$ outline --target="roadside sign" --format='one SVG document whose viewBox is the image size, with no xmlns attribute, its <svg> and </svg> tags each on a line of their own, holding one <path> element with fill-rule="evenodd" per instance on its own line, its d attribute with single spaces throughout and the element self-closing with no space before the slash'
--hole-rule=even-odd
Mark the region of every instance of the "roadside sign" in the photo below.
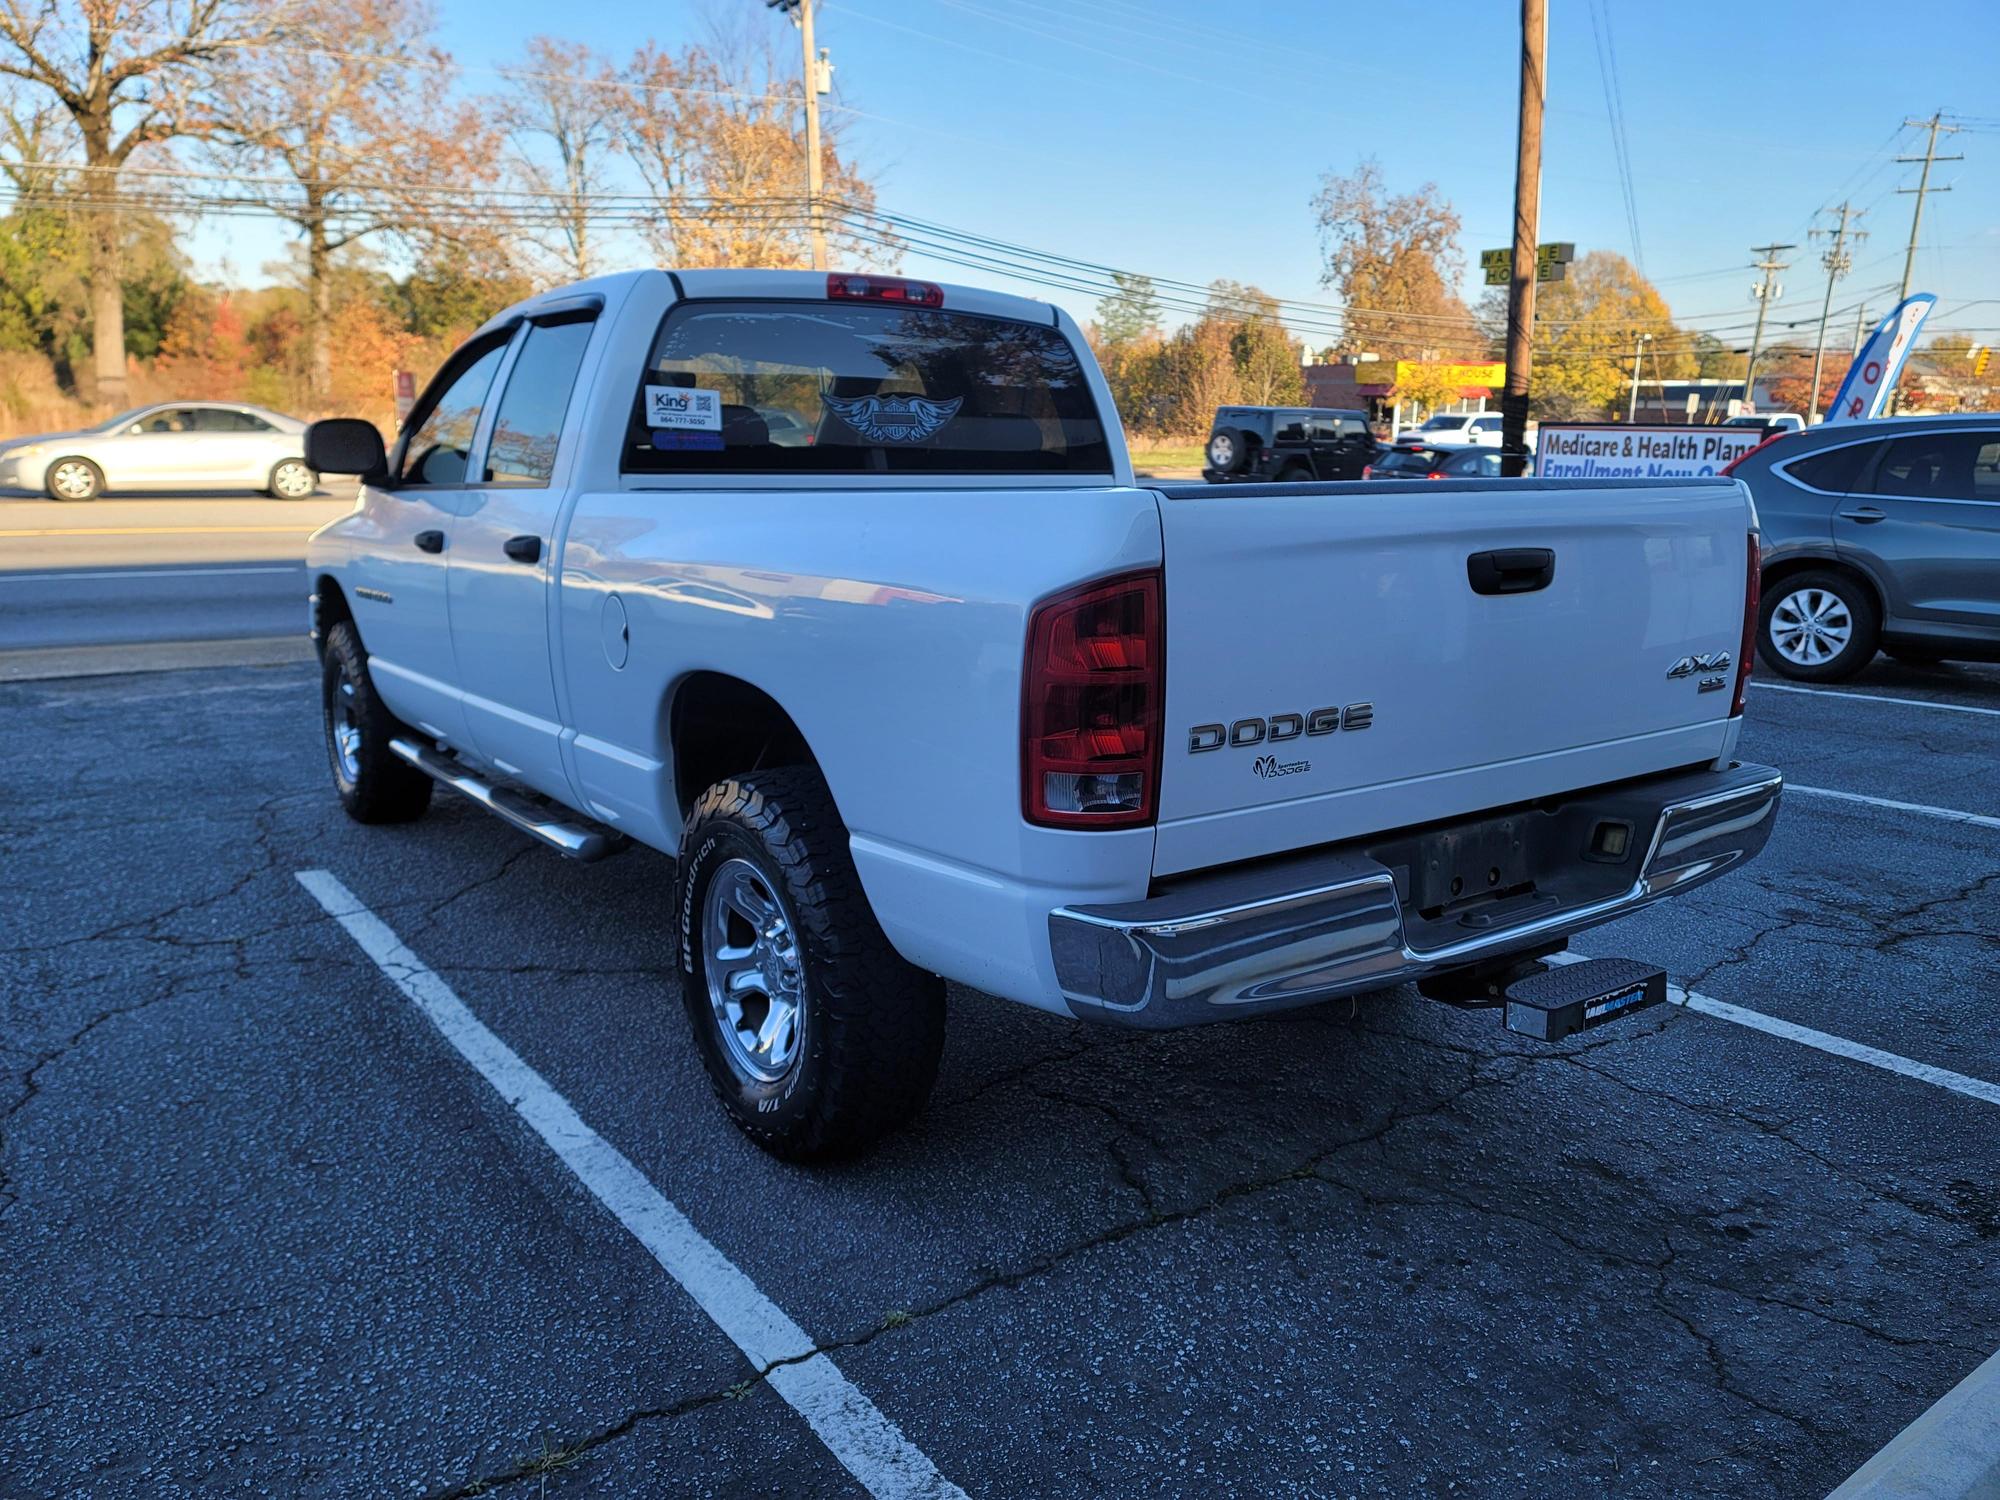
<svg viewBox="0 0 2000 1500">
<path fill-rule="evenodd" d="M 1537 245 L 1537 282 L 1566 279 L 1566 265 L 1575 259 L 1575 246 L 1573 242 L 1553 242 Z M 1494 249 L 1480 251 L 1480 262 L 1486 285 L 1506 285 L 1511 281 L 1512 249 Z"/>
<path fill-rule="evenodd" d="M 1686 424 L 1541 423 L 1536 444 L 1536 473 L 1539 478 L 1677 478 L 1714 476 L 1769 435 L 1765 427 Z"/>
<path fill-rule="evenodd" d="M 393 379 L 396 419 L 399 427 L 405 422 L 414 405 L 416 394 L 414 373 L 406 370 L 394 371 Z"/>
</svg>

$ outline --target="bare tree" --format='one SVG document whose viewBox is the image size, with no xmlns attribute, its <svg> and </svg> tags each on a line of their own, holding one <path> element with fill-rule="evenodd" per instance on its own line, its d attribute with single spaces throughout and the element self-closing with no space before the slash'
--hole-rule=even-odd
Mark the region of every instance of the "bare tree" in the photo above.
<svg viewBox="0 0 2000 1500">
<path fill-rule="evenodd" d="M 534 211 L 522 237 L 552 262 L 566 281 L 586 278 L 601 268 L 602 255 L 592 228 L 601 215 L 597 202 L 608 186 L 610 161 L 620 147 L 620 124 L 631 98 L 626 86 L 588 47 L 543 36 L 529 40 L 524 65 L 513 74 L 515 89 L 501 102 L 500 119 L 513 145 L 511 172 L 531 200 Z"/>
<path fill-rule="evenodd" d="M 121 236 L 116 212 L 121 171 L 139 149 L 180 136 L 207 134 L 213 126 L 205 87 L 213 65 L 235 47 L 265 39 L 283 19 L 282 5 L 245 0 L 0 0 L 0 73 L 48 91 L 74 124 L 83 156 L 76 197 L 93 211 L 90 262 L 94 369 L 99 400 L 122 403 L 125 395 L 125 344 L 121 279 Z"/>
<path fill-rule="evenodd" d="M 811 263 L 804 181 L 805 148 L 799 80 L 781 70 L 767 49 L 738 44 L 712 51 L 696 46 L 676 55 L 645 47 L 626 73 L 638 96 L 622 120 L 625 145 L 657 205 L 659 218 L 642 231 L 656 257 L 684 267 L 727 265 L 799 269 Z M 822 179 L 830 254 L 850 264 L 893 266 L 901 247 L 876 214 L 874 190 L 852 159 L 841 155 L 838 127 L 829 123 L 822 131 Z"/>
<path fill-rule="evenodd" d="M 452 61 L 427 43 L 435 21 L 425 0 L 297 0 L 282 45 L 240 55 L 224 80 L 225 113 L 216 126 L 217 145 L 288 182 L 267 196 L 270 210 L 296 227 L 304 242 L 310 393 L 323 400 L 331 386 L 334 262 L 340 252 L 371 236 L 395 236 L 426 244 L 489 233 L 496 228 L 473 188 L 488 177 L 496 139 L 472 106 L 452 102 Z"/>
</svg>

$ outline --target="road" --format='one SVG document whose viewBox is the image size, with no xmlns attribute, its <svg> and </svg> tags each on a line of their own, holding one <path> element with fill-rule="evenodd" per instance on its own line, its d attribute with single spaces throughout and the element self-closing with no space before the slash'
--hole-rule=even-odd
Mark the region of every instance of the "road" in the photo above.
<svg viewBox="0 0 2000 1500">
<path fill-rule="evenodd" d="M 2000 670 L 1875 667 L 1844 694 L 1756 688 L 1743 754 L 1784 766 L 1794 784 L 1770 847 L 1753 867 L 1580 940 L 1578 949 L 1659 959 L 1699 997 L 1546 1049 L 1403 989 L 1280 1019 L 1156 1036 L 1093 1030 L 955 989 L 941 1086 L 916 1125 L 861 1162 L 805 1171 L 761 1156 L 720 1117 L 687 1039 L 667 942 L 670 865 L 645 850 L 574 867 L 448 794 L 415 826 L 361 829 L 332 800 L 307 666 L 5 684 L 0 934 L 0 1490 L 27 1495 L 820 1495 L 891 1494 L 910 1454 L 971 1495 L 1822 1495 L 2000 1345 L 1999 1090 Z M 777 1317 L 805 1332 L 791 1363 L 747 1357 Z M 834 1373 L 852 1392 L 808 1425 L 796 1405 Z M 870 1412 L 896 1437 L 853 1458 Z"/>
<path fill-rule="evenodd" d="M 111 645 L 303 634 L 307 587 L 302 560 L 309 532 L 350 509 L 350 501 L 324 494 L 310 501 L 284 502 L 249 496 L 170 496 L 104 500 L 81 505 L 0 496 L 0 649 Z"/>
</svg>

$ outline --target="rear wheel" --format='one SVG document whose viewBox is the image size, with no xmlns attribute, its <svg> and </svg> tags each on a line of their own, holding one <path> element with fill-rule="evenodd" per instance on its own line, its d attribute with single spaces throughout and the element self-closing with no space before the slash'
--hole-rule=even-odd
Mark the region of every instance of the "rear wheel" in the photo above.
<svg viewBox="0 0 2000 1500">
<path fill-rule="evenodd" d="M 696 801 L 683 834 L 678 918 L 683 970 L 683 998 L 698 1050 L 719 1098 L 737 1126 L 764 1150 L 788 1159 L 822 1158 L 861 1150 L 920 1110 L 936 1077 L 944 1033 L 944 985 L 899 957 L 876 922 L 853 867 L 846 832 L 821 777 L 808 767 L 755 771 L 715 784 Z"/>
<path fill-rule="evenodd" d="M 93 462 L 80 457 L 65 457 L 52 464 L 46 474 L 45 487 L 50 497 L 58 501 L 81 502 L 93 500 L 103 492 L 104 480 L 102 473 Z"/>
<path fill-rule="evenodd" d="M 322 701 L 326 743 L 333 780 L 345 812 L 356 821 L 368 824 L 406 822 L 424 814 L 434 792 L 431 778 L 393 753 L 388 741 L 403 729 L 375 693 L 359 637 L 351 624 L 344 621 L 333 625 L 327 635 L 322 678 Z"/>
<path fill-rule="evenodd" d="M 1830 571 L 1810 571 L 1791 575 L 1765 593 L 1760 611 L 1760 649 L 1765 661 L 1783 676 L 1808 681 L 1837 681 L 1853 676 L 1873 658 L 1879 641 L 1880 613 L 1869 590 L 1849 575 Z"/>
</svg>

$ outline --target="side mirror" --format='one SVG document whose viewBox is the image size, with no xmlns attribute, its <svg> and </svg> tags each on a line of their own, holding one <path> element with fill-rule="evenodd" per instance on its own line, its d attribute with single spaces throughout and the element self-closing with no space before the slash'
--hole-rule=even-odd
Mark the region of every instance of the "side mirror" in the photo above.
<svg viewBox="0 0 2000 1500">
<path fill-rule="evenodd" d="M 356 475 L 365 483 L 381 484 L 388 478 L 385 448 L 380 432 L 370 421 L 352 418 L 333 418 L 316 421 L 308 426 L 304 439 L 304 456 L 307 467 L 321 474 Z"/>
</svg>

